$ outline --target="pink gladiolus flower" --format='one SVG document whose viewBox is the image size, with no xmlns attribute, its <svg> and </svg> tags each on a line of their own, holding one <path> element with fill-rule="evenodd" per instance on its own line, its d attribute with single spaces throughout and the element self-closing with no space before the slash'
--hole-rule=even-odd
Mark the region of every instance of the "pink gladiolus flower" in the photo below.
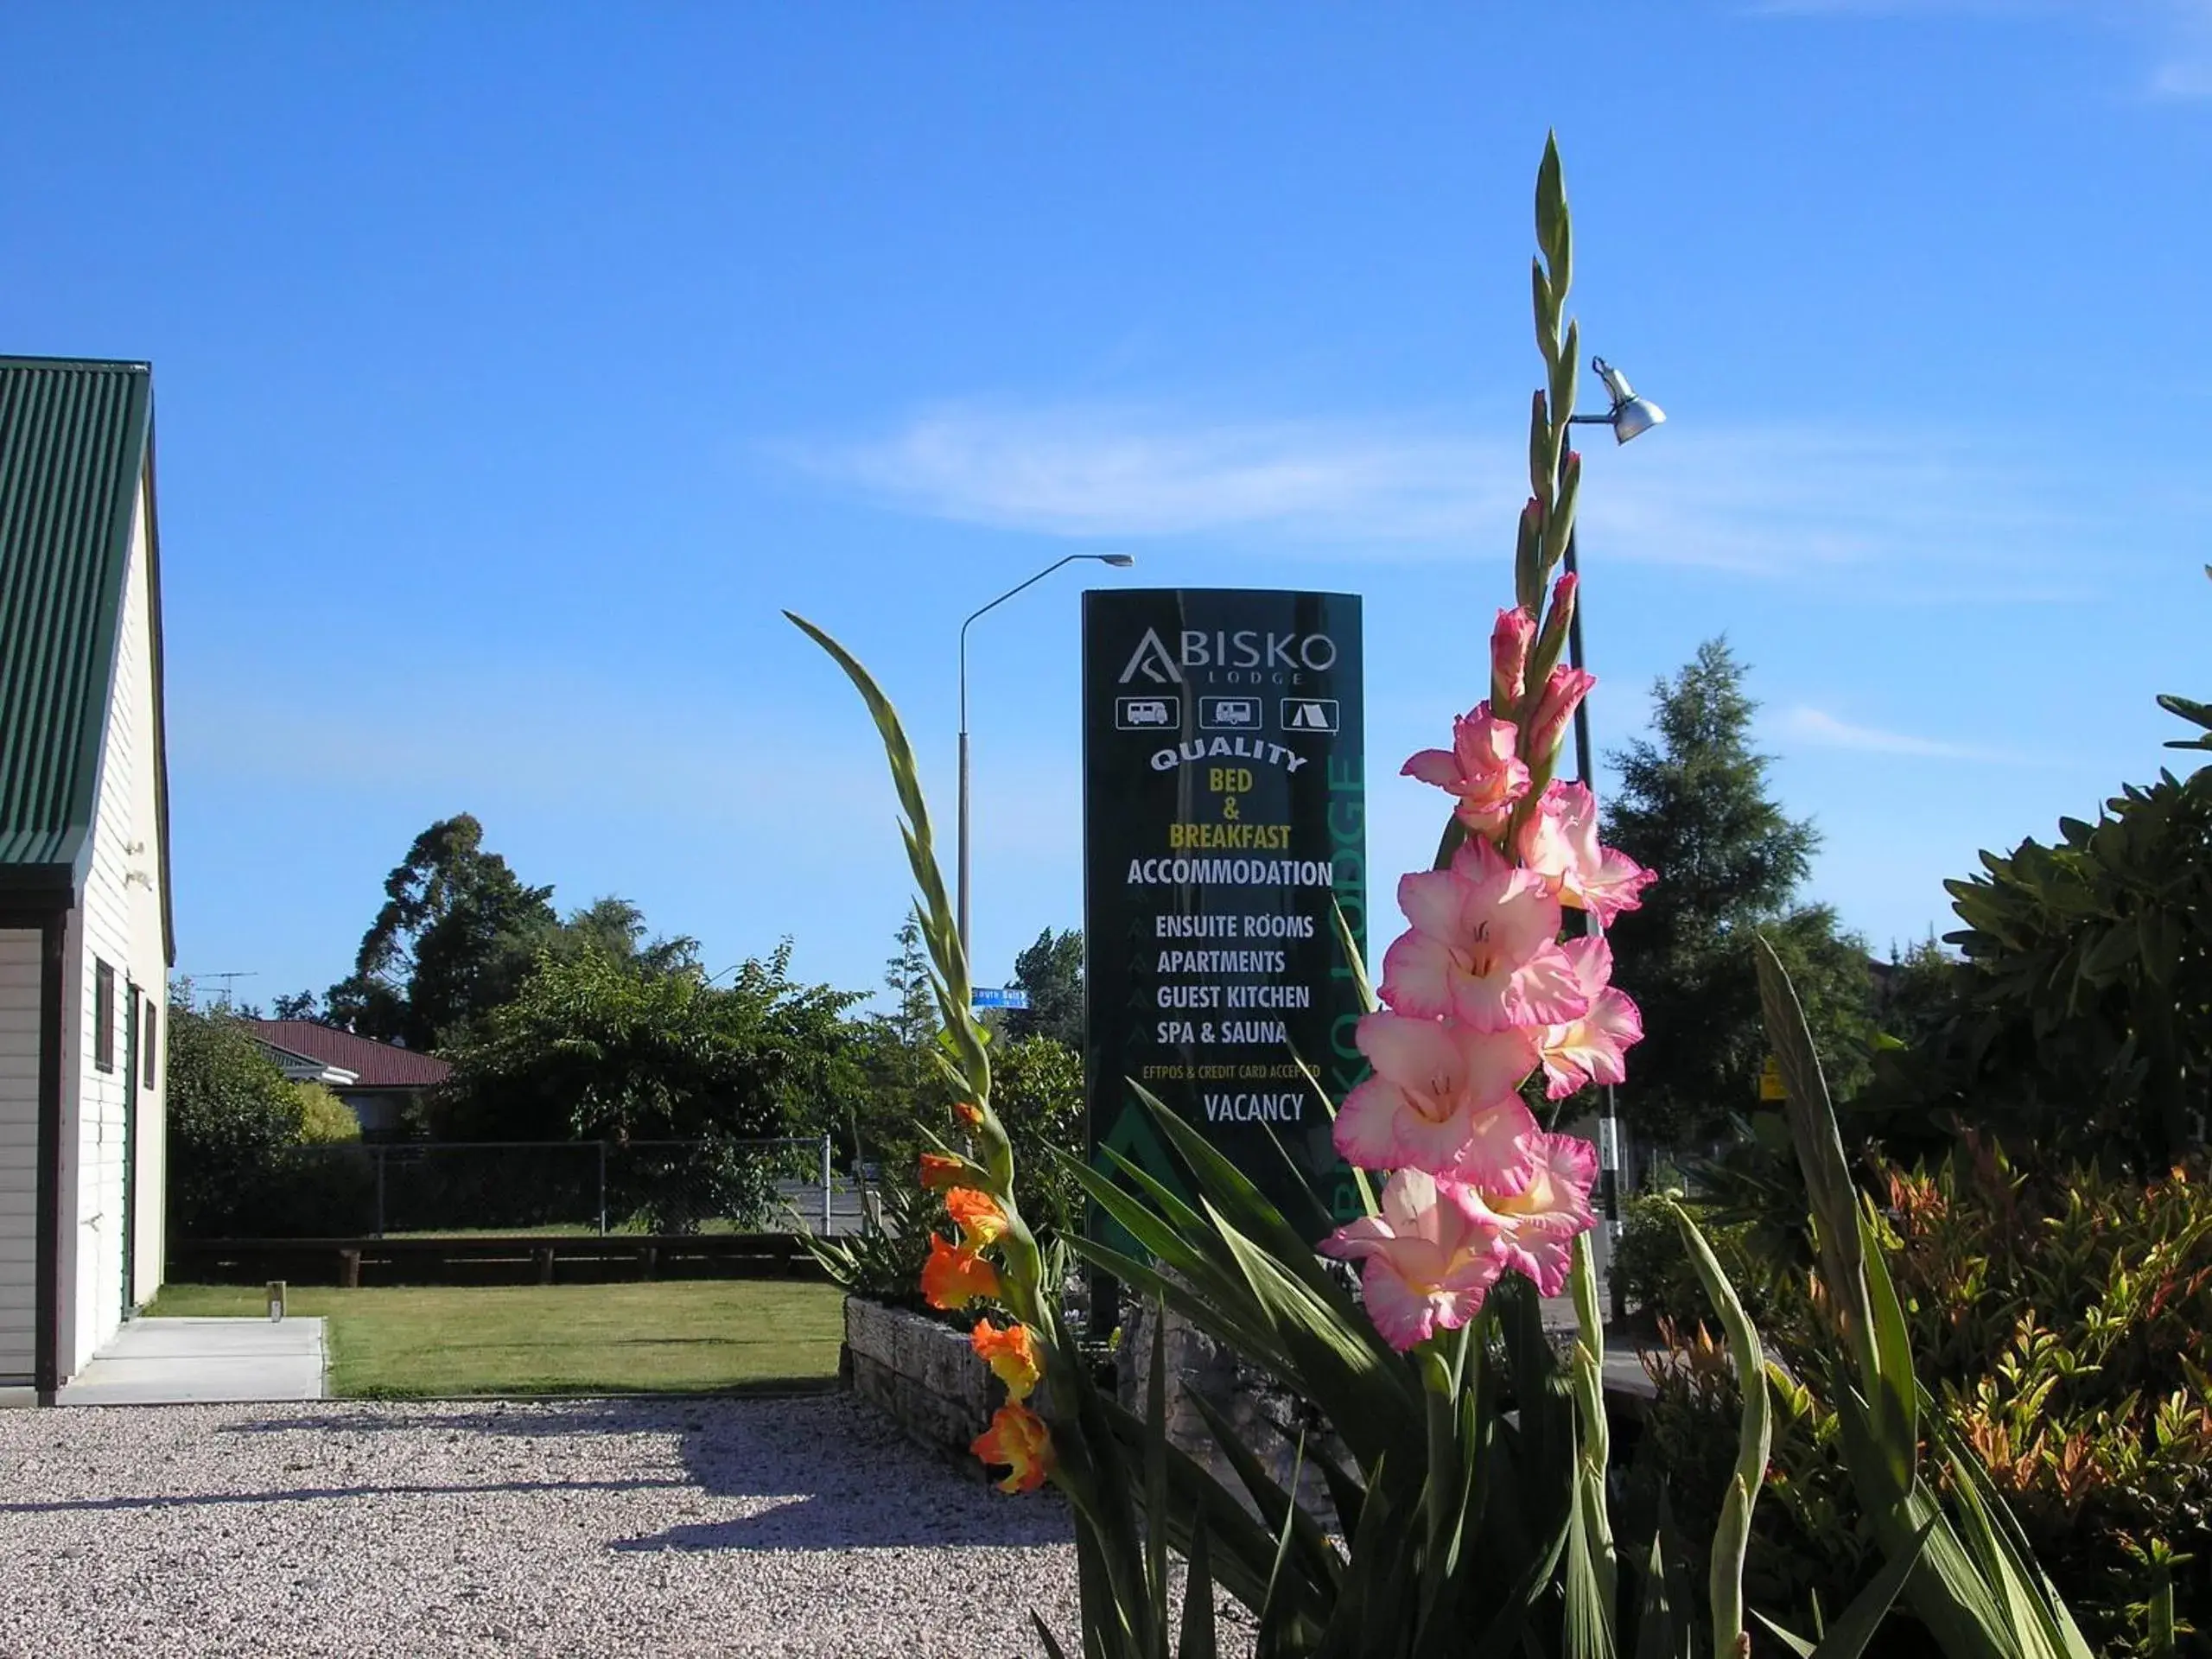
<svg viewBox="0 0 2212 1659">
<path fill-rule="evenodd" d="M 1595 798 L 1584 783 L 1552 782 L 1522 830 L 1518 849 L 1524 865 L 1541 875 L 1562 903 L 1591 911 L 1602 926 L 1608 926 L 1619 912 L 1640 906 L 1640 891 L 1658 877 L 1617 849 L 1599 847 Z"/>
<path fill-rule="evenodd" d="M 1590 1000 L 1589 1011 L 1580 1020 L 1546 1027 L 1541 1044 L 1548 1098 L 1556 1100 L 1574 1093 L 1587 1084 L 1617 1084 L 1625 1080 L 1624 1050 L 1643 1037 L 1640 1012 L 1627 995 L 1609 983 L 1613 963 L 1610 945 L 1601 935 L 1567 940 L 1563 948 L 1574 965 L 1580 982 Z"/>
<path fill-rule="evenodd" d="M 1352 1090 L 1339 1109 L 1333 1132 L 1335 1147 L 1351 1164 L 1378 1169 L 1418 1168 L 1447 1178 L 1484 1185 L 1514 1185 L 1527 1159 L 1522 1141 L 1539 1126 L 1516 1091 L 1538 1055 L 1538 1034 L 1532 1027 L 1484 1033 L 1455 1024 L 1378 1012 L 1360 1020 L 1357 1045 L 1374 1065 L 1374 1074 Z"/>
<path fill-rule="evenodd" d="M 1474 1316 L 1504 1266 L 1497 1249 L 1500 1225 L 1470 1189 L 1410 1168 L 1394 1173 L 1384 1188 L 1378 1215 L 1357 1220 L 1321 1241 L 1319 1249 L 1341 1259 L 1363 1261 L 1362 1282 L 1367 1310 L 1378 1332 L 1395 1350 L 1407 1351 L 1438 1331 L 1459 1328 Z"/>
<path fill-rule="evenodd" d="M 1430 749 L 1417 753 L 1406 762 L 1402 773 L 1444 788 L 1459 798 L 1455 813 L 1474 831 L 1493 836 L 1503 831 L 1513 804 L 1527 793 L 1532 780 L 1528 766 L 1514 754 L 1518 729 L 1511 721 L 1494 717 L 1488 702 L 1454 721 L 1452 750 Z"/>
<path fill-rule="evenodd" d="M 1525 1274 L 1545 1296 L 1559 1295 L 1569 1274 L 1573 1239 L 1595 1224 L 1589 1193 L 1598 1171 L 1597 1150 L 1590 1142 L 1575 1136 L 1540 1132 L 1527 1143 L 1529 1158 L 1525 1185 L 1510 1194 L 1485 1190 L 1475 1197 L 1498 1230 L 1497 1249 L 1506 1266 Z"/>
<path fill-rule="evenodd" d="M 1529 757 L 1537 763 L 1546 762 L 1558 753 L 1573 714 L 1597 680 L 1586 671 L 1562 665 L 1554 669 L 1537 702 L 1531 722 L 1529 736 Z"/>
<path fill-rule="evenodd" d="M 1536 632 L 1536 621 L 1525 609 L 1516 607 L 1498 611 L 1491 639 L 1491 707 L 1510 709 L 1516 707 L 1523 692 L 1527 657 Z"/>
<path fill-rule="evenodd" d="M 1393 1010 L 1418 1018 L 1452 1017 L 1479 1032 L 1566 1023 L 1587 1012 L 1587 1000 L 1556 937 L 1561 918 L 1559 900 L 1542 875 L 1507 864 L 1486 840 L 1473 838 L 1462 844 L 1446 869 L 1408 874 L 1399 882 L 1400 906 L 1414 926 L 1386 951 L 1381 997 Z"/>
</svg>

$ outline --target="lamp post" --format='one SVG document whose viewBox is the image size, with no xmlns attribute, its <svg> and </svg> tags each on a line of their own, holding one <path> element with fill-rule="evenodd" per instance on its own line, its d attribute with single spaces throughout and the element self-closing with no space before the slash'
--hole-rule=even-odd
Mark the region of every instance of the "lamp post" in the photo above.
<svg viewBox="0 0 2212 1659">
<path fill-rule="evenodd" d="M 1130 568 L 1136 561 L 1128 553 L 1092 554 L 1071 554 L 1039 571 L 969 615 L 962 624 L 959 634 L 958 804 L 957 909 L 957 931 L 963 962 L 969 958 L 970 937 L 970 789 L 969 736 L 968 715 L 966 645 L 969 627 L 982 616 L 1068 564 L 1078 562 L 1096 562 L 1117 568 Z"/>
<path fill-rule="evenodd" d="M 1625 1316 L 1624 1288 L 1614 1267 L 1622 1231 L 1619 1186 L 1623 1147 L 1614 1086 L 1603 1086 L 1599 1141 L 1603 1209 L 1607 1226 L 1607 1278 L 1611 1315 L 1617 1321 Z M 1618 444 L 1624 444 L 1665 421 L 1664 410 L 1635 393 L 1625 378 L 1600 357 L 1592 357 L 1592 367 L 1605 385 L 1611 403 L 1606 415 L 1570 415 L 1568 424 L 1605 424 L 1611 428 Z M 1568 648 L 1570 666 L 1579 671 L 1585 667 L 1576 531 L 1571 527 L 1564 556 L 1565 571 L 1577 578 L 1576 602 L 1570 618 Z M 1594 793 L 1594 778 L 1586 696 L 1575 707 L 1573 729 L 1579 779 Z M 1568 446 L 1562 446 L 1560 466 L 1561 485 L 1565 480 Z M 1597 931 L 1595 916 L 1585 912 L 1586 927 Z"/>
</svg>

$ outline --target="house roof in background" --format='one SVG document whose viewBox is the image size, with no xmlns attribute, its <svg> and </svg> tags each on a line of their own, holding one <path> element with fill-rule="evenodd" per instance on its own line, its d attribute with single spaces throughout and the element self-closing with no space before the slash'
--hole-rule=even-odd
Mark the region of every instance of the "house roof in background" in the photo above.
<svg viewBox="0 0 2212 1659">
<path fill-rule="evenodd" d="M 140 481 L 152 464 L 150 366 L 144 363 L 0 356 L 0 886 L 67 892 L 92 823 L 105 715 L 121 632 L 121 606 Z M 168 876 L 157 541 L 149 521 L 156 778 L 166 954 L 175 960 Z"/>
<path fill-rule="evenodd" d="M 451 1073 L 450 1065 L 433 1056 L 369 1039 L 312 1021 L 248 1019 L 241 1022 L 259 1039 L 271 1046 L 355 1073 L 357 1081 L 346 1086 L 353 1089 L 428 1088 L 443 1083 Z"/>
</svg>

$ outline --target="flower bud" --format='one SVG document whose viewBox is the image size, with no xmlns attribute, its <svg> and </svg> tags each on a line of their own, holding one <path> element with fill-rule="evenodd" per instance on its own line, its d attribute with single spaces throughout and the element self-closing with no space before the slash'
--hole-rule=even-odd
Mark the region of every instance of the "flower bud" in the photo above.
<svg viewBox="0 0 2212 1659">
<path fill-rule="evenodd" d="M 1538 700 L 1530 727 L 1531 760 L 1538 764 L 1548 762 L 1558 753 L 1569 721 L 1595 682 L 1595 677 L 1582 670 L 1560 665 L 1553 671 Z"/>
<path fill-rule="evenodd" d="M 1491 638 L 1491 683 L 1490 709 L 1503 712 L 1508 717 L 1517 706 L 1522 695 L 1529 649 L 1535 632 L 1535 621 L 1526 610 L 1517 607 L 1498 611 Z"/>
</svg>

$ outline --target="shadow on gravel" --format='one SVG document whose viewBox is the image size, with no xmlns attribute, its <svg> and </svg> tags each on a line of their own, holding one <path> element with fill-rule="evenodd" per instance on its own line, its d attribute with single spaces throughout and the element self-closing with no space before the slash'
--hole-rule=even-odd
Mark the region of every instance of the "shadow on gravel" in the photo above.
<svg viewBox="0 0 2212 1659">
<path fill-rule="evenodd" d="M 361 1486 L 283 1489 L 239 1492 L 196 1493 L 26 1502 L 0 1502 L 0 1516 L 178 1509 L 198 1507 L 360 1499 L 365 1497 L 435 1497 L 590 1491 L 622 1491 L 658 1488 L 689 1489 L 694 1483 L 683 1478 L 642 1478 L 615 1480 L 555 1480 L 473 1483 L 463 1484 L 387 1484 Z"/>
<path fill-rule="evenodd" d="M 915 1445 L 878 1415 L 842 1395 L 805 1398 L 592 1399 L 480 1404 L 378 1406 L 271 1415 L 222 1426 L 224 1433 L 372 1435 L 394 1431 L 528 1439 L 674 1435 L 683 1476 L 575 1484 L 580 1489 L 669 1488 L 708 1498 L 743 1500 L 751 1512 L 737 1517 L 674 1525 L 657 1533 L 608 1541 L 614 1552 L 777 1551 L 935 1547 L 1039 1547 L 1065 1544 L 1072 1535 L 1065 1507 L 1049 1492 L 1010 1498 L 982 1483 L 977 1465 L 957 1465 Z M 548 1482 L 428 1489 L 378 1485 L 330 1497 L 390 1492 L 558 1490 L 564 1483 Z M 117 1501 L 132 1507 L 195 1501 L 174 1498 Z"/>
</svg>

